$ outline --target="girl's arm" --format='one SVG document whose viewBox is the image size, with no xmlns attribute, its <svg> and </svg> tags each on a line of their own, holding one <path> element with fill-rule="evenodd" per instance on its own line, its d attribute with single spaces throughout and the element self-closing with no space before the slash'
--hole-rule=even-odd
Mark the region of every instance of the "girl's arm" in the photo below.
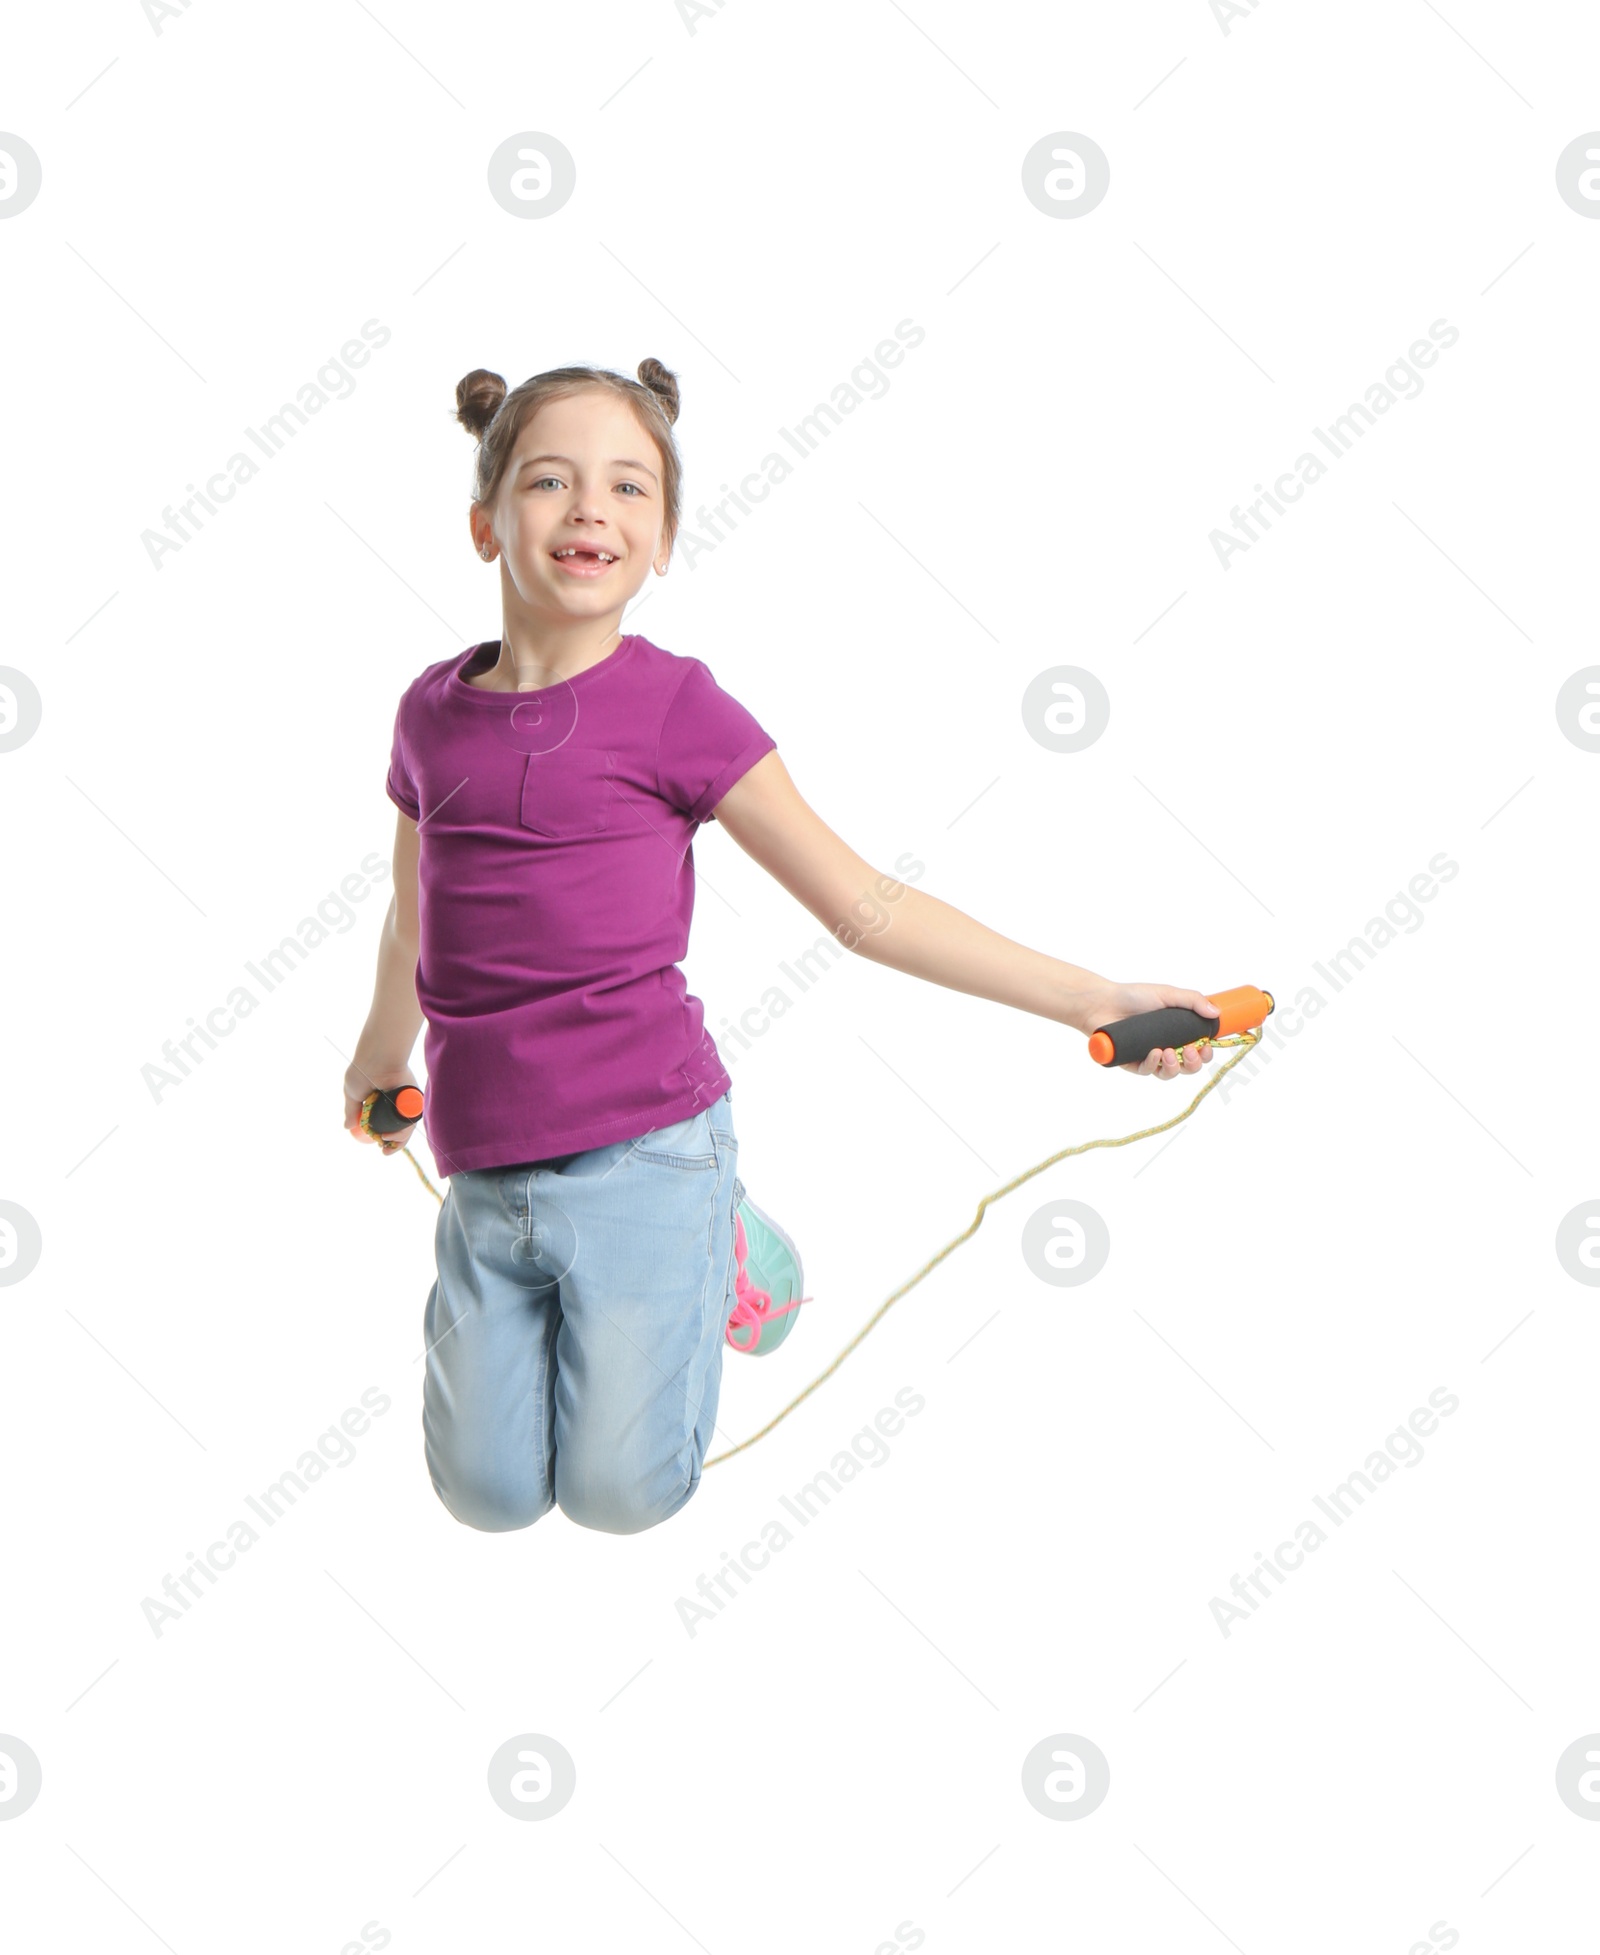
<svg viewBox="0 0 1600 1955">
<path fill-rule="evenodd" d="M 1203 993 L 1166 985 L 1123 985 L 1008 939 L 936 897 L 879 874 L 828 827 L 801 797 L 776 750 L 750 768 L 714 809 L 717 822 L 847 948 L 898 971 L 1040 1016 L 1087 1034 L 1119 1018 L 1166 1004 L 1181 1004 L 1214 1017 L 1217 1011 Z M 1196 1070 L 1212 1053 L 1190 1046 L 1180 1056 L 1167 1049 L 1126 1070 L 1167 1077 Z"/>
<path fill-rule="evenodd" d="M 408 1063 L 423 1017 L 414 986 L 419 943 L 417 872 L 419 841 L 416 822 L 398 812 L 393 857 L 393 896 L 381 933 L 373 1001 L 344 1082 L 345 1128 L 364 1142 L 372 1137 L 360 1132 L 361 1101 L 374 1089 L 417 1083 Z M 382 1138 L 385 1153 L 393 1151 L 409 1138 L 410 1128 Z"/>
</svg>

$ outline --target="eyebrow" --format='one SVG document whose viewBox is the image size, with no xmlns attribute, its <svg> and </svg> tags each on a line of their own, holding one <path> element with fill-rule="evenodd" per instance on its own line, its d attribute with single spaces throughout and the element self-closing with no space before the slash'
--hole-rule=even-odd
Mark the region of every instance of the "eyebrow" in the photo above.
<svg viewBox="0 0 1600 1955">
<path fill-rule="evenodd" d="M 616 458 L 607 466 L 632 468 L 657 479 L 655 471 L 639 461 L 626 458 Z M 566 463 L 570 467 L 577 467 L 571 457 L 548 454 L 526 459 L 520 466 L 524 468 L 540 463 L 553 461 Z"/>
</svg>

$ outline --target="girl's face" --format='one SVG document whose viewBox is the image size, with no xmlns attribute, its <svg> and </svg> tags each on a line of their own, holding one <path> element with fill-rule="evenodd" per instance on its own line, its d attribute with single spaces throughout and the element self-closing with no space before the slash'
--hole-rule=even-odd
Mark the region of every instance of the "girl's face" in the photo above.
<svg viewBox="0 0 1600 1955">
<path fill-rule="evenodd" d="M 620 611 L 642 585 L 652 566 L 665 573 L 671 545 L 665 541 L 660 452 L 627 404 L 608 393 L 592 390 L 545 404 L 525 422 L 491 509 L 472 510 L 474 543 L 503 552 L 509 576 L 527 607 L 567 619 L 600 618 Z"/>
</svg>

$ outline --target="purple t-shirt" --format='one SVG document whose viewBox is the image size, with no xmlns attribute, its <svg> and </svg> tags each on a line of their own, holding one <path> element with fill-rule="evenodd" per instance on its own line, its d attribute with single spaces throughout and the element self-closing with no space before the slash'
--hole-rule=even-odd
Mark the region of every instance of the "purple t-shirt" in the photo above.
<svg viewBox="0 0 1600 1955">
<path fill-rule="evenodd" d="M 775 743 L 746 708 L 718 686 L 707 665 L 629 635 L 599 664 L 533 694 L 486 691 L 465 678 L 495 665 L 498 640 L 427 667 L 400 698 L 386 792 L 419 825 L 419 951 L 415 990 L 426 1019 L 426 1136 L 445 1174 L 586 1151 L 691 1117 L 731 1083 L 677 962 L 687 953 L 694 894 L 692 836 L 720 799 Z"/>
</svg>

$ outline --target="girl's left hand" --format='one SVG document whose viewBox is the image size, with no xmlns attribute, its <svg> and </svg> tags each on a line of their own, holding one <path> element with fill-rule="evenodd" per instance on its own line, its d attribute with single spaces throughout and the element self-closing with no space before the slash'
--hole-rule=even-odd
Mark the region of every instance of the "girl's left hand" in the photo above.
<svg viewBox="0 0 1600 1955">
<path fill-rule="evenodd" d="M 1220 1010 L 1201 992 L 1169 985 L 1143 984 L 1107 984 L 1085 997 L 1075 1020 L 1086 1035 L 1101 1027 L 1129 1017 L 1168 1006 L 1187 1007 L 1204 1017 L 1220 1019 Z M 1119 1069 L 1146 1076 L 1172 1080 L 1182 1074 L 1193 1074 L 1213 1059 L 1212 1047 L 1189 1044 L 1179 1050 L 1171 1048 L 1153 1050 L 1139 1064 L 1123 1064 Z"/>
</svg>

